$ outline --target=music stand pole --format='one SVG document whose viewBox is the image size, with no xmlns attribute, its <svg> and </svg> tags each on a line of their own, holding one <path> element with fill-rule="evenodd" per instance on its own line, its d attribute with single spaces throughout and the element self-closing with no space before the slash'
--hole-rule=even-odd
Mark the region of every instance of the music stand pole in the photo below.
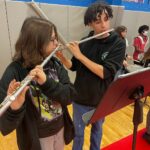
<svg viewBox="0 0 150 150">
<path fill-rule="evenodd" d="M 139 100 L 143 97 L 144 91 L 144 90 L 143 86 L 139 86 L 139 88 L 138 86 L 132 94 L 131 94 L 130 98 L 135 100 L 134 107 L 133 122 L 134 128 L 133 133 L 132 146 L 132 150 L 136 150 L 136 139 L 138 127 L 139 124 L 143 122 L 143 103 Z"/>
</svg>

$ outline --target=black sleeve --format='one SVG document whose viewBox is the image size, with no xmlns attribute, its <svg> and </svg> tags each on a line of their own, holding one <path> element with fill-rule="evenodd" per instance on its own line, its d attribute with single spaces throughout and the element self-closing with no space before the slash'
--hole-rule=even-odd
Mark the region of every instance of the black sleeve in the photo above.
<svg viewBox="0 0 150 150">
<path fill-rule="evenodd" d="M 72 67 L 69 69 L 72 71 L 76 71 L 77 69 L 78 67 L 79 69 L 80 62 L 73 56 L 71 60 L 72 64 Z"/>
<path fill-rule="evenodd" d="M 15 129 L 16 129 L 20 122 L 21 122 L 24 115 L 25 110 L 25 106 L 22 106 L 19 110 L 15 111 L 11 110 L 10 106 L 0 117 L 0 130 L 4 136 L 5 135 L 6 135 L 13 131 Z M 8 66 L 3 75 L 0 81 L 0 103 L 2 103 L 2 101 L 3 101 L 7 94 L 7 90 L 10 82 L 14 79 L 18 80 L 17 74 L 15 70 L 12 66 Z"/>
<path fill-rule="evenodd" d="M 61 103 L 62 106 L 65 106 L 71 103 L 72 102 L 72 98 L 75 94 L 76 93 L 74 87 L 70 81 L 68 75 L 68 73 L 62 65 L 60 65 L 58 69 L 58 72 L 59 82 L 56 81 L 52 79 L 47 77 L 47 79 L 45 83 L 41 86 L 41 88 L 44 94 L 50 98 Z"/>
<path fill-rule="evenodd" d="M 25 105 L 19 109 L 15 111 L 14 111 L 9 107 L 5 113 L 0 117 L 0 130 L 3 135 L 6 135 L 10 133 L 19 126 L 20 122 L 21 122 L 25 112 Z"/>
<path fill-rule="evenodd" d="M 106 58 L 102 65 L 103 65 L 104 69 L 104 79 L 106 79 L 110 77 L 111 75 L 114 79 L 114 77 L 116 73 L 121 67 L 123 65 L 123 61 L 125 56 L 125 51 L 126 47 L 124 42 L 122 40 L 114 45 L 116 46 L 114 47 L 112 47 L 112 49 L 108 56 Z"/>
</svg>

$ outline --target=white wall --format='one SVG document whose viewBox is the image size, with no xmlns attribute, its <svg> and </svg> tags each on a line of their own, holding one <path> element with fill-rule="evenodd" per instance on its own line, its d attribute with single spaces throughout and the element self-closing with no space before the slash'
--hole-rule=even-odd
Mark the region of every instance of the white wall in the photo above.
<svg viewBox="0 0 150 150">
<path fill-rule="evenodd" d="M 0 36 L 0 53 L 1 51 L 0 60 L 0 77 L 1 77 L 7 65 L 10 63 L 12 55 L 14 54 L 14 46 L 19 34 L 20 29 L 25 18 L 30 16 L 34 16 L 36 15 L 38 16 L 36 12 L 30 7 L 29 3 L 7 1 L 6 6 L 5 5 L 4 1 L 0 1 Z M 66 6 L 60 5 L 44 4 L 40 3 L 39 5 L 43 12 L 46 14 L 50 21 L 52 21 L 57 27 L 57 28 L 66 40 L 67 42 L 77 40 L 79 40 L 88 33 L 89 30 L 88 27 L 84 27 L 83 20 L 83 15 L 85 11 L 86 7 Z M 123 25 L 127 26 L 128 30 L 128 38 L 130 46 L 129 46 L 128 50 L 132 55 L 133 50 L 132 46 L 131 46 L 133 38 L 137 35 L 137 31 L 139 26 L 145 24 L 150 25 L 148 18 L 150 18 L 150 13 L 138 12 L 128 11 L 124 11 L 124 7 L 114 6 L 113 5 L 114 16 L 111 22 L 111 27 L 115 27 L 119 25 Z M 75 74 L 69 72 L 69 74 L 73 82 Z M 68 57 L 72 57 L 71 56 L 67 51 L 65 52 Z M 10 35 L 10 39 L 9 41 L 9 37 Z"/>
<path fill-rule="evenodd" d="M 8 63 L 10 62 L 11 54 L 12 53 L 10 47 L 10 45 L 8 33 L 8 26 L 6 17 L 5 4 L 2 2 L 0 2 L 0 74 L 2 74 L 2 72 L 5 68 Z"/>
<path fill-rule="evenodd" d="M 131 45 L 133 45 L 133 41 L 134 37 L 138 35 L 138 30 L 139 26 L 146 24 L 147 25 L 150 27 L 150 23 L 149 18 L 150 18 L 150 14 L 149 12 L 145 12 L 129 11 L 124 11 L 123 15 L 122 22 L 121 24 L 126 26 L 128 29 L 127 40 L 128 38 L 129 43 L 129 47 L 127 49 L 128 53 L 132 55 L 134 50 L 133 46 Z M 150 37 L 150 32 L 148 36 Z M 150 46 L 150 44 L 149 44 L 146 46 Z"/>
</svg>

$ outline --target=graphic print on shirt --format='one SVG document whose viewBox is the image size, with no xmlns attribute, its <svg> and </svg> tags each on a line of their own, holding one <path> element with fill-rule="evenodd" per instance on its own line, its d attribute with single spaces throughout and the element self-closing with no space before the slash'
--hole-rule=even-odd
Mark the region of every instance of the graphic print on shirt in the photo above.
<svg viewBox="0 0 150 150">
<path fill-rule="evenodd" d="M 43 119 L 43 121 L 49 121 L 49 122 L 61 115 L 62 115 L 62 108 L 60 104 L 60 103 L 57 102 L 49 99 L 46 95 L 43 94 L 41 90 L 40 90 L 38 86 L 32 85 L 31 84 L 30 93 L 31 93 L 32 101 L 38 111 L 40 111 L 39 108 L 41 109 L 41 119 Z M 59 82 L 59 79 L 58 78 L 56 69 L 47 68 L 49 69 L 45 70 L 48 72 L 48 76 L 53 79 L 57 82 Z"/>
<path fill-rule="evenodd" d="M 108 55 L 110 53 L 108 52 L 104 52 L 101 56 L 101 60 L 103 60 L 104 61 Z"/>
</svg>

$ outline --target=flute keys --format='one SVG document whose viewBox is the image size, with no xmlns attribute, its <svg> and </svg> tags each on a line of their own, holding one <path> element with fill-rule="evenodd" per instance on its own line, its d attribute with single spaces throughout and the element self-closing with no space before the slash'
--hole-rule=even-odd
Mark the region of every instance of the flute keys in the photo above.
<svg viewBox="0 0 150 150">
<path fill-rule="evenodd" d="M 10 96 L 10 100 L 13 101 L 15 100 L 15 96 L 11 95 L 13 96 Z"/>
</svg>

